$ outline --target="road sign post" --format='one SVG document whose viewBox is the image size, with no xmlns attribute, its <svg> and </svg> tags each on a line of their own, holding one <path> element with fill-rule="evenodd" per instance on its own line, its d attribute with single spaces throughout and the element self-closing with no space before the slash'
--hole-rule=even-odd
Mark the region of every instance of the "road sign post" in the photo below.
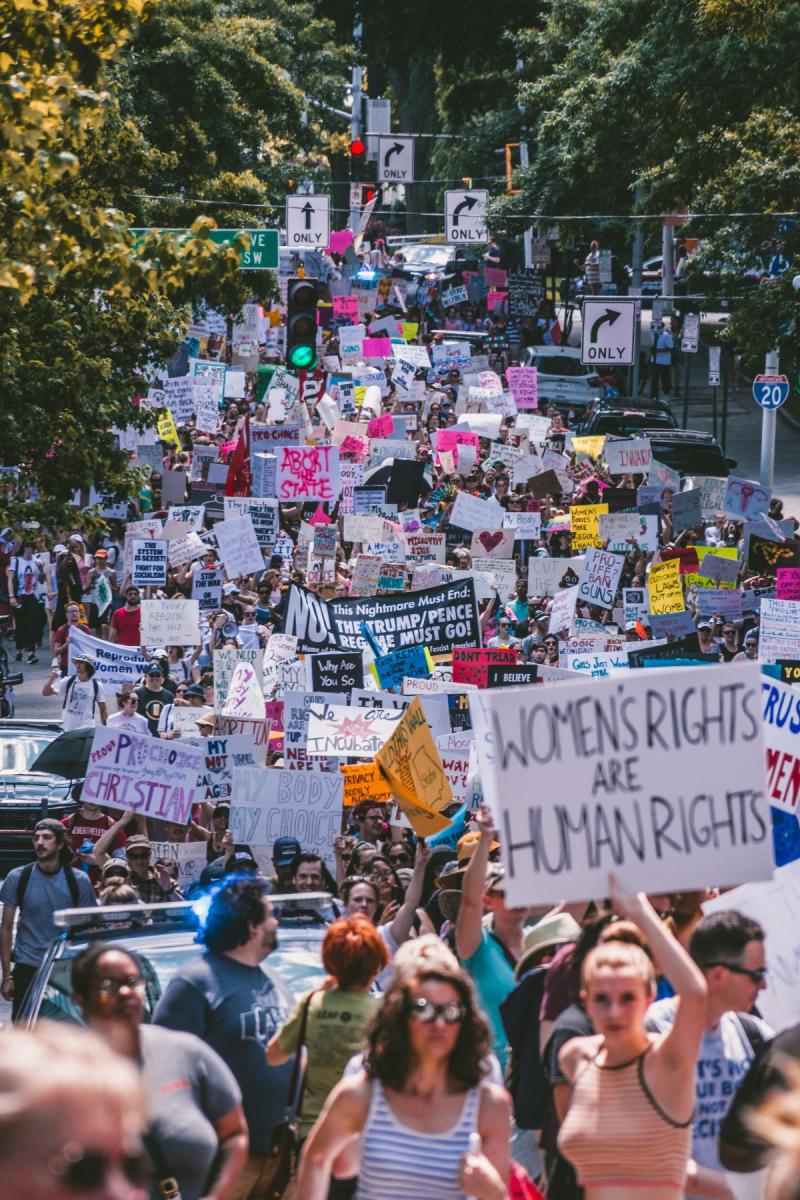
<svg viewBox="0 0 800 1200">
<path fill-rule="evenodd" d="M 633 298 L 586 298 L 583 303 L 581 345 L 581 364 L 598 367 L 603 366 L 632 366 L 636 360 L 636 328 L 638 321 L 637 301 Z"/>
<path fill-rule="evenodd" d="M 763 486 L 771 489 L 773 484 L 777 411 L 788 397 L 789 383 L 787 376 L 778 374 L 779 366 L 778 350 L 773 350 L 766 355 L 764 374 L 756 376 L 753 382 L 753 394 L 755 401 L 762 407 L 762 422 L 760 468 L 760 482 Z"/>
<path fill-rule="evenodd" d="M 328 245 L 330 233 L 330 198 L 326 195 L 292 195 L 286 197 L 286 217 L 287 245 L 294 249 L 324 249 Z"/>
<path fill-rule="evenodd" d="M 488 191 L 479 189 L 445 191 L 445 241 L 451 244 L 479 244 L 488 242 L 488 233 L 485 221 L 485 216 L 488 199 Z"/>
</svg>

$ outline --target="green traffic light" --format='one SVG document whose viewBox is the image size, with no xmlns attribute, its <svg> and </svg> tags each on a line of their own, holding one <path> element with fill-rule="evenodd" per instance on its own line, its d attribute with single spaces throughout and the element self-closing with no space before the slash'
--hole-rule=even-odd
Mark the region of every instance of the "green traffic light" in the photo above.
<svg viewBox="0 0 800 1200">
<path fill-rule="evenodd" d="M 307 345 L 299 345 L 291 348 L 288 355 L 288 365 L 294 369 L 303 370 L 311 369 L 316 365 L 317 359 L 316 351 L 314 347 Z"/>
</svg>

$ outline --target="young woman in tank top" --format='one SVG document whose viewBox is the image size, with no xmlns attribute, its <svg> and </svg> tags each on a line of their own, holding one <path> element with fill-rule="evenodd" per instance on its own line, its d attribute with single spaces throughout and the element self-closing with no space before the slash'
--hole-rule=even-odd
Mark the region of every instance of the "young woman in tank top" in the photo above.
<svg viewBox="0 0 800 1200">
<path fill-rule="evenodd" d="M 571 1086 L 568 1107 L 559 1132 L 559 1149 L 573 1164 L 588 1200 L 682 1200 L 689 1158 L 695 1090 L 695 1066 L 704 1025 L 706 985 L 703 976 L 677 940 L 668 932 L 644 895 L 625 896 L 611 879 L 612 909 L 634 922 L 644 934 L 659 965 L 677 993 L 678 1006 L 673 1026 L 664 1035 L 652 1036 L 644 1029 L 647 1009 L 655 995 L 655 967 L 641 947 L 611 941 L 592 950 L 583 965 L 581 996 L 597 1034 L 568 1041 L 561 1049 L 558 1062 Z"/>
<path fill-rule="evenodd" d="M 490 1044 L 488 1025 L 477 1009 L 472 983 L 461 969 L 439 962 L 396 973 L 370 1030 L 364 1070 L 342 1080 L 332 1092 L 304 1147 L 297 1183 L 297 1194 L 305 1200 L 326 1200 L 334 1162 L 337 1176 L 358 1175 L 357 1200 L 463 1200 L 506 1200 L 510 1127 L 510 1105 L 504 1089 L 483 1081 Z"/>
</svg>

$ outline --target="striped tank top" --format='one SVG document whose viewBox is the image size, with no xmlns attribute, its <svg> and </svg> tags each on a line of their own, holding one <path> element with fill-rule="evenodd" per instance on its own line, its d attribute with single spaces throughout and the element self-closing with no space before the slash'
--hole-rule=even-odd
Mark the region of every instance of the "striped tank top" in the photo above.
<svg viewBox="0 0 800 1200">
<path fill-rule="evenodd" d="M 690 1148 L 692 1118 L 679 1123 L 665 1113 L 648 1087 L 644 1072 L 644 1061 L 649 1048 L 632 1060 L 610 1067 L 591 1061 L 574 1078 L 570 1105 L 558 1135 L 559 1151 L 574 1164 L 581 1187 L 650 1186 L 673 1187 L 682 1191 Z"/>
<path fill-rule="evenodd" d="M 481 1088 L 477 1087 L 466 1092 L 460 1118 L 454 1127 L 442 1134 L 426 1134 L 403 1125 L 392 1113 L 381 1084 L 374 1080 L 367 1120 L 362 1137 L 362 1148 L 356 1200 L 464 1200 L 464 1195 L 457 1183 L 461 1159 L 468 1149 L 470 1136 L 477 1128 Z"/>
</svg>

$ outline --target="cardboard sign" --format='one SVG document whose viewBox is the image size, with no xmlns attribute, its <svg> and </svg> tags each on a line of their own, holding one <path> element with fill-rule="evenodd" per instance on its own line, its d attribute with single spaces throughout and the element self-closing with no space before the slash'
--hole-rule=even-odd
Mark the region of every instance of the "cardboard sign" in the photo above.
<svg viewBox="0 0 800 1200">
<path fill-rule="evenodd" d="M 728 558 L 716 553 L 707 553 L 699 564 L 698 573 L 701 578 L 712 583 L 734 583 L 741 568 L 738 558 Z"/>
<path fill-rule="evenodd" d="M 192 598 L 198 602 L 200 613 L 218 610 L 221 606 L 223 572 L 219 569 L 198 570 L 194 575 L 192 581 Z"/>
<path fill-rule="evenodd" d="M 428 562 L 444 564 L 446 555 L 446 543 L 445 534 L 425 532 L 418 534 L 406 534 L 407 558 L 410 564 Z"/>
<path fill-rule="evenodd" d="M 577 505 L 570 506 L 570 513 L 572 532 L 572 551 L 593 547 L 603 548 L 603 541 L 600 536 L 599 520 L 601 515 L 607 514 L 609 510 L 607 504 Z"/>
<path fill-rule="evenodd" d="M 336 557 L 337 534 L 337 526 L 320 524 L 314 527 L 313 553 L 315 557 L 322 559 L 332 559 Z"/>
<path fill-rule="evenodd" d="M 240 736 L 244 738 L 255 764 L 262 767 L 266 766 L 266 758 L 269 745 L 270 722 L 264 719 L 256 720 L 245 718 L 234 718 L 216 714 L 214 728 L 215 737 L 227 738 Z M 233 766 L 246 765 L 235 761 Z"/>
<path fill-rule="evenodd" d="M 264 712 L 264 697 L 259 674 L 251 662 L 241 661 L 236 664 L 221 711 L 221 716 L 259 720 Z"/>
<path fill-rule="evenodd" d="M 392 801 L 393 795 L 392 790 L 385 781 L 376 763 L 374 761 L 350 765 L 340 764 L 340 771 L 344 780 L 343 803 L 345 808 L 354 806 L 366 800 L 377 805 Z"/>
<path fill-rule="evenodd" d="M 755 482 L 732 475 L 728 477 L 723 500 L 723 514 L 738 521 L 743 521 L 758 514 L 767 513 L 772 495 L 772 491 Z"/>
<path fill-rule="evenodd" d="M 626 557 L 592 547 L 586 551 L 578 586 L 578 600 L 601 606 L 607 609 L 612 609 Z"/>
<path fill-rule="evenodd" d="M 464 491 L 458 491 L 448 523 L 453 526 L 473 532 L 485 530 L 501 530 L 505 513 L 501 505 L 494 499 L 485 500 L 475 497 Z"/>
<path fill-rule="evenodd" d="M 527 692 L 490 690 L 478 693 L 472 704 L 481 781 L 503 842 L 507 903 L 513 906 L 550 903 L 554 894 L 569 902 L 607 894 L 609 872 L 615 872 L 625 890 L 672 891 L 770 878 L 772 867 L 769 809 L 764 797 L 764 755 L 760 713 L 761 678 L 756 664 L 735 663 L 720 671 L 703 667 L 660 671 L 655 679 L 650 672 L 626 672 L 592 682 L 589 704 L 585 681 Z"/>
<path fill-rule="evenodd" d="M 519 410 L 534 410 L 538 408 L 538 373 L 536 367 L 508 367 L 505 373 L 511 393 Z"/>
<path fill-rule="evenodd" d="M 264 557 L 257 538 L 251 516 L 228 517 L 214 526 L 214 530 L 219 554 L 229 579 L 233 580 L 252 573 L 262 571 L 264 567 Z"/>
<path fill-rule="evenodd" d="M 405 678 L 425 678 L 431 676 L 433 665 L 430 654 L 426 647 L 417 645 L 375 657 L 370 666 L 370 670 L 379 687 L 387 691 L 400 691 Z"/>
<path fill-rule="evenodd" d="M 199 604 L 197 600 L 142 600 L 141 605 L 141 639 L 142 645 L 157 647 L 172 645 L 190 646 L 199 645 L 202 640 L 199 622 Z"/>
<path fill-rule="evenodd" d="M 577 585 L 583 560 L 581 556 L 575 556 L 568 559 L 561 558 L 537 557 L 530 558 L 528 565 L 528 597 L 541 597 L 554 596 L 558 591 Z"/>
<path fill-rule="evenodd" d="M 604 446 L 603 455 L 611 475 L 617 475 L 631 473 L 642 474 L 648 472 L 652 461 L 652 452 L 649 438 L 636 438 L 614 439 L 607 437 Z"/>
<path fill-rule="evenodd" d="M 453 651 L 453 683 L 469 683 L 479 688 L 487 688 L 489 666 L 493 665 L 502 666 L 511 666 L 517 663 L 517 650 L 512 648 L 480 648 L 472 649 L 456 646 Z"/>
<path fill-rule="evenodd" d="M 263 667 L 263 651 L 259 648 L 239 648 L 228 647 L 213 651 L 214 707 L 216 713 L 221 713 L 225 702 L 236 667 L 241 662 L 252 664 L 257 678 L 261 678 Z M 264 716 L 263 710 L 259 715 L 262 720 Z"/>
<path fill-rule="evenodd" d="M 131 582 L 133 586 L 142 587 L 160 587 L 166 584 L 168 560 L 168 542 L 163 540 L 134 540 L 132 546 Z"/>
<path fill-rule="evenodd" d="M 359 652 L 349 651 L 345 652 L 329 652 L 313 654 L 310 658 L 311 678 L 312 691 L 323 693 L 339 693 L 349 697 L 353 688 L 363 688 L 364 684 L 363 655 Z"/>
<path fill-rule="evenodd" d="M 680 612 L 685 609 L 685 604 L 680 573 L 680 562 L 676 559 L 671 559 L 664 562 L 652 563 L 648 573 L 648 582 L 649 610 L 651 614 L 667 614 Z"/>
<path fill-rule="evenodd" d="M 343 782 L 339 773 L 318 771 L 302 772 L 278 769 L 238 768 L 234 770 L 233 795 L 229 827 L 235 842 L 247 844 L 252 848 L 263 847 L 270 853 L 276 840 L 281 837 L 294 837 L 305 850 L 319 855 L 330 869 L 335 869 L 334 841 L 341 831 Z"/>
<path fill-rule="evenodd" d="M 795 660 L 800 658 L 800 602 L 762 598 L 760 612 L 759 662 L 771 663 L 781 660 Z"/>
<path fill-rule="evenodd" d="M 419 838 L 447 829 L 452 823 L 440 813 L 453 799 L 451 787 L 425 717 L 419 697 L 415 697 L 391 735 L 375 757 L 381 772 L 397 798 L 401 808 Z"/>
<path fill-rule="evenodd" d="M 795 540 L 776 542 L 758 535 L 751 533 L 748 541 L 746 562 L 748 569 L 761 575 L 775 575 L 779 569 L 800 565 L 800 548 Z"/>
<path fill-rule="evenodd" d="M 71 626 L 69 631 L 68 646 L 68 675 L 75 675 L 74 657 L 78 654 L 88 654 L 92 657 L 97 680 L 111 687 L 116 687 L 137 682 L 145 670 L 148 660 L 141 655 L 138 647 L 130 647 L 111 643 L 94 637 L 75 626 Z"/>
<path fill-rule="evenodd" d="M 673 532 L 677 533 L 685 529 L 693 529 L 702 524 L 702 488 L 696 488 L 688 491 L 675 493 L 672 498 L 671 505 Z"/>
<path fill-rule="evenodd" d="M 383 744 L 391 735 L 402 716 L 402 710 L 389 710 L 377 707 L 365 708 L 326 703 L 319 705 L 312 705 L 309 709 L 306 751 L 309 756 L 326 756 L 364 758 L 372 759 Z"/>
<path fill-rule="evenodd" d="M 800 601 L 800 567 L 783 567 L 776 570 L 776 600 Z"/>
<path fill-rule="evenodd" d="M 167 741 L 101 725 L 95 729 L 83 786 L 84 798 L 102 806 L 109 806 L 184 825 L 189 821 L 193 804 L 200 800 L 200 776 L 204 766 L 203 747 L 180 741 Z"/>
<path fill-rule="evenodd" d="M 268 498 L 242 497 L 230 497 L 226 496 L 224 500 L 224 515 L 226 520 L 239 516 L 247 516 L 251 520 L 259 547 L 271 549 L 277 540 L 279 529 L 279 508 L 276 501 Z"/>
<path fill-rule="evenodd" d="M 499 529 L 493 530 L 482 530 L 474 532 L 472 536 L 471 551 L 473 558 L 489 558 L 508 559 L 512 558 L 515 538 L 514 533 Z"/>
<path fill-rule="evenodd" d="M 277 497 L 279 501 L 290 502 L 308 501 L 334 502 L 341 492 L 341 480 L 338 447 L 327 445 L 311 446 L 280 446 L 276 448 L 276 460 Z"/>
</svg>

